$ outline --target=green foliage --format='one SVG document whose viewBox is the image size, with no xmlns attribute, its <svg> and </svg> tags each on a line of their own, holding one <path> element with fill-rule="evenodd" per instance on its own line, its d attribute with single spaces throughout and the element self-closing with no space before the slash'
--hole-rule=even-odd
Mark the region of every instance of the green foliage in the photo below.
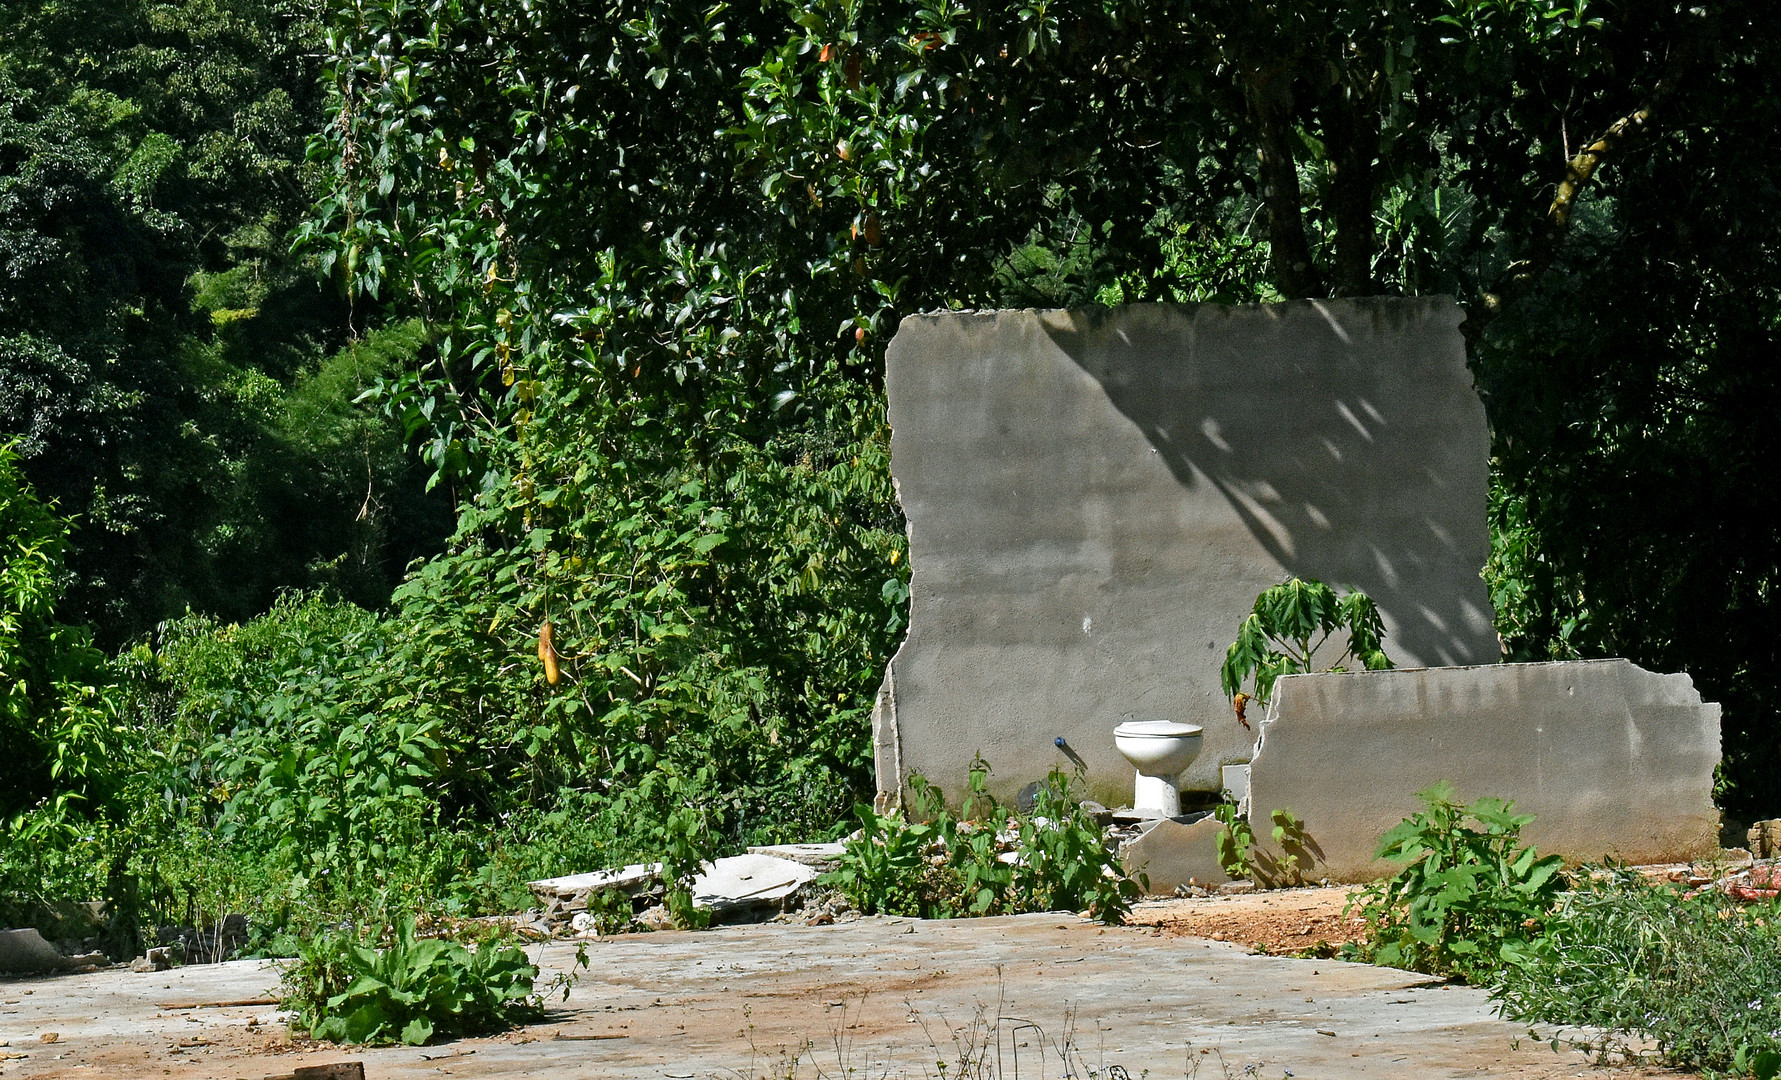
<svg viewBox="0 0 1781 1080">
<path fill-rule="evenodd" d="M 1538 937 L 1564 884 L 1559 856 L 1540 857 L 1532 847 L 1517 847 L 1519 832 L 1533 817 L 1512 814 L 1513 803 L 1486 797 L 1466 806 L 1453 802 L 1451 788 L 1444 782 L 1419 793 L 1426 807 L 1381 837 L 1377 857 L 1405 863 L 1393 876 L 1380 880 L 1351 899 L 1368 925 L 1366 942 L 1348 949 L 1357 958 L 1395 967 L 1485 981 L 1525 955 L 1530 941 Z"/>
<path fill-rule="evenodd" d="M 1147 886 L 1146 876 L 1130 877 L 1108 849 L 1100 827 L 1070 797 L 1068 777 L 1055 768 L 1036 792 L 1034 810 L 1020 822 L 1011 894 L 1019 899 L 1020 910 L 1085 910 L 1089 917 L 1118 926 Z"/>
<path fill-rule="evenodd" d="M 1303 885 L 1305 871 L 1311 865 L 1309 841 L 1303 821 L 1288 809 L 1277 808 L 1270 812 L 1271 829 L 1270 834 L 1275 846 L 1281 853 L 1269 868 L 1270 874 L 1285 883 L 1293 885 Z"/>
<path fill-rule="evenodd" d="M 1216 856 L 1222 870 L 1232 879 L 1249 878 L 1254 870 L 1251 853 L 1254 842 L 1254 834 L 1247 818 L 1239 813 L 1238 804 L 1227 795 L 1214 808 L 1213 814 L 1221 827 L 1216 838 Z"/>
<path fill-rule="evenodd" d="M 934 825 L 906 821 L 899 812 L 881 816 L 862 803 L 855 809 L 861 827 L 857 835 L 848 839 L 838 867 L 820 877 L 820 883 L 836 888 L 864 915 L 878 914 L 930 917 L 937 913 L 925 901 L 923 879 L 929 876 L 929 852 L 938 834 Z"/>
<path fill-rule="evenodd" d="M 907 821 L 899 811 L 884 816 L 863 805 L 855 809 L 862 828 L 847 844 L 839 867 L 819 879 L 842 893 L 863 913 L 945 918 L 1056 910 L 1083 911 L 1108 924 L 1118 924 L 1143 890 L 1140 880 L 1128 877 L 1104 844 L 1100 829 L 1070 796 L 1068 777 L 1055 769 L 1036 793 L 1032 813 L 1020 816 L 993 799 L 983 787 L 989 768 L 979 757 L 970 771 L 970 790 L 961 817 L 949 812 L 942 792 L 916 777 L 912 783 L 918 810 L 927 821 Z"/>
<path fill-rule="evenodd" d="M 1247 817 L 1240 815 L 1238 804 L 1227 795 L 1212 811 L 1220 827 L 1215 839 L 1216 856 L 1223 871 L 1232 879 L 1252 878 L 1267 886 L 1303 884 L 1304 872 L 1312 864 L 1312 854 L 1303 821 L 1287 809 L 1277 808 L 1270 812 L 1271 837 L 1279 855 L 1256 849 L 1254 832 Z"/>
<path fill-rule="evenodd" d="M 496 1033 L 540 1017 L 542 1000 L 533 990 L 538 971 L 521 948 L 491 937 L 470 948 L 445 939 L 417 937 L 412 916 L 397 924 L 387 945 L 382 947 L 342 931 L 324 931 L 302 943 L 298 959 L 284 969 L 280 1004 L 297 1015 L 293 1026 L 317 1039 L 349 1043 L 422 1045 L 436 1038 Z"/>
<path fill-rule="evenodd" d="M 24 469 L 41 492 L 82 524 L 69 541 L 65 618 L 87 624 L 112 649 L 190 606 L 238 620 L 257 614 L 281 588 L 329 586 L 367 604 L 381 604 L 409 559 L 434 550 L 450 528 L 445 501 L 420 498 L 421 478 L 388 423 L 351 401 L 363 388 L 316 369 L 357 363 L 364 384 L 384 373 L 368 362 L 377 345 L 340 352 L 354 329 L 350 305 L 330 295 L 304 263 L 289 256 L 285 233 L 306 208 L 317 169 L 304 161 L 304 139 L 323 120 L 315 53 L 316 10 L 306 1 L 21 0 L 0 8 L 0 262 L 0 440 L 15 437 Z M 330 421 L 314 423 L 323 394 Z"/>
<path fill-rule="evenodd" d="M 14 446 L 0 444 L 0 824 L 4 828 L 30 835 L 59 828 L 72 814 L 84 817 L 108 811 L 120 778 L 122 738 L 103 654 L 92 647 L 86 630 L 58 623 L 55 612 L 61 596 L 69 523 L 40 501 L 22 473 Z M 27 818 L 17 816 L 33 808 L 42 811 Z"/>
<path fill-rule="evenodd" d="M 1346 650 L 1325 671 L 1345 671 L 1344 663 L 1352 660 L 1368 670 L 1389 669 L 1393 664 L 1382 649 L 1384 630 L 1374 601 L 1356 589 L 1341 595 L 1319 581 L 1293 579 L 1261 592 L 1228 651 L 1221 669 L 1221 681 L 1225 694 L 1234 698 L 1250 680 L 1254 699 L 1266 703 L 1279 676 L 1313 671 L 1317 653 L 1333 634 L 1346 627 L 1349 631 Z"/>
<path fill-rule="evenodd" d="M 1010 303 L 1450 293 L 1466 308 L 1464 330 L 1492 420 L 1500 488 L 1525 511 L 1526 531 L 1506 526 L 1495 592 L 1513 601 L 1505 631 L 1517 656 L 1618 648 L 1653 666 L 1696 671 L 1710 696 L 1728 695 L 1728 756 L 1738 777 L 1770 776 L 1773 651 L 1773 548 L 1758 511 L 1727 520 L 1718 507 L 1776 501 L 1762 463 L 1773 415 L 1772 220 L 1746 210 L 1770 174 L 1760 149 L 1773 122 L 1776 31 L 1747 4 L 1596 6 L 1534 2 L 1262 3 L 1232 0 L 1181 7 L 826 0 L 736 7 L 637 2 L 341 0 L 329 13 L 330 123 L 312 149 L 328 180 L 303 240 L 354 296 L 424 318 L 437 348 L 384 386 L 383 402 L 406 422 L 439 480 L 470 502 L 497 491 L 509 513 L 481 526 L 518 546 L 581 450 L 593 446 L 674 488 L 729 447 L 761 448 L 783 432 L 826 435 L 813 388 L 880 385 L 883 342 L 905 314 Z M 1738 612 L 1734 650 L 1713 630 L 1718 611 Z M 1691 514 L 1670 513 L 1664 492 L 1701 500 Z M 611 421 L 564 422 L 566 401 Z M 1673 192 L 1689 191 L 1691 213 L 1673 211 Z M 1714 452 L 1741 463 L 1720 476 Z"/>
<path fill-rule="evenodd" d="M 1775 903 L 1738 904 L 1711 888 L 1687 895 L 1668 885 L 1652 885 L 1631 870 L 1596 873 L 1561 898 L 1544 922 L 1546 932 L 1500 973 L 1500 984 L 1493 992 L 1505 1016 L 1522 1021 L 1588 1028 L 1601 1034 L 1585 1039 L 1592 1049 L 1653 1056 L 1674 1068 L 1773 1078 L 1781 1064 L 1781 927 Z"/>
<path fill-rule="evenodd" d="M 1781 552 L 1767 523 L 1781 506 L 1781 480 L 1770 466 L 1770 449 L 1781 443 L 1781 373 L 1771 361 L 1781 342 L 1781 221 L 1749 213 L 1746 191 L 1773 185 L 1760 139 L 1781 121 L 1781 95 L 1776 92 L 1778 28 L 1737 4 L 1702 7 L 1693 30 L 1678 37 L 1672 58 L 1674 94 L 1660 99 L 1663 119 L 1613 168 L 1610 197 L 1587 204 L 1556 275 L 1492 326 L 1473 364 L 1492 421 L 1499 513 L 1498 548 L 1523 597 L 1501 629 L 1514 658 L 1625 657 L 1651 670 L 1687 671 L 1707 698 L 1723 703 L 1727 814 L 1747 821 L 1781 814 L 1781 637 Z M 1617 39 L 1637 32 L 1607 19 Z"/>
</svg>

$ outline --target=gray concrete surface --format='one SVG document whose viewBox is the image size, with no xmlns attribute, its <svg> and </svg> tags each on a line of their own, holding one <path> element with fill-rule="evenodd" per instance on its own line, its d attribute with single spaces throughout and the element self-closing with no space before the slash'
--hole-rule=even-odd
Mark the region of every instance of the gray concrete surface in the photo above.
<svg viewBox="0 0 1781 1080">
<path fill-rule="evenodd" d="M 296 1066 L 361 1059 L 371 1080 L 453 1077 L 666 1078 L 927 1077 L 943 1059 L 953 1076 L 1056 1078 L 1067 1054 L 1075 1076 L 1106 1075 L 1116 1063 L 1134 1077 L 1246 1075 L 1316 1077 L 1570 1077 L 1587 1071 L 1583 1056 L 1517 1040 L 1526 1030 L 1494 1018 L 1483 993 L 1388 969 L 1250 955 L 1240 947 L 1137 928 L 1103 929 L 1066 913 L 946 923 L 883 919 L 826 927 L 746 926 L 701 933 L 658 933 L 592 942 L 590 971 L 566 1002 L 555 1002 L 545 1022 L 511 1035 L 416 1048 L 282 1051 L 275 1008 L 247 1003 L 276 986 L 275 973 L 258 962 L 239 962 L 146 975 L 117 972 L 0 983 L 0 1066 L 8 1077 L 148 1076 L 211 1080 L 289 1075 Z M 956 1070 L 961 1047 L 975 1040 L 991 1067 L 972 1074 Z M 573 945 L 542 947 L 547 975 L 571 961 Z"/>
<path fill-rule="evenodd" d="M 913 599 L 909 635 L 889 666 L 874 720 L 880 790 L 891 794 L 915 771 L 959 796 L 970 757 L 980 751 L 992 765 L 991 789 L 1005 797 L 1072 761 L 1053 744 L 1060 735 L 1087 766 L 1089 796 L 1116 807 L 1132 797 L 1132 771 L 1112 745 L 1112 727 L 1129 719 L 1163 718 L 1205 725 L 1205 751 L 1183 779 L 1185 788 L 1217 789 L 1220 764 L 1247 758 L 1253 735 L 1236 723 L 1217 681 L 1224 651 L 1259 592 L 1293 575 L 1364 589 L 1380 603 L 1390 654 L 1404 665 L 1492 662 L 1498 654 L 1488 597 L 1478 575 L 1489 548 L 1485 521 L 1488 441 L 1484 413 L 1465 366 L 1457 306 L 1442 298 L 1302 302 L 1266 306 L 1146 305 L 1111 310 L 941 314 L 906 318 L 886 353 L 893 470 L 910 531 Z"/>
<path fill-rule="evenodd" d="M 1165 819 L 1152 824 L 1138 837 L 1119 848 L 1119 857 L 1127 873 L 1133 875 L 1144 874 L 1149 895 L 1172 896 L 1178 886 L 1191 885 L 1214 888 L 1230 880 L 1218 862 L 1216 842 L 1223 825 L 1209 817 L 1186 825 Z"/>
<path fill-rule="evenodd" d="M 1356 883 L 1390 869 L 1373 857 L 1378 837 L 1422 805 L 1413 793 L 1446 779 L 1464 802 L 1486 796 L 1514 799 L 1517 812 L 1536 815 L 1522 836 L 1545 854 L 1561 854 L 1574 863 L 1611 856 L 1636 864 L 1684 861 L 1718 852 L 1719 815 L 1712 798 L 1714 771 L 1720 759 L 1720 706 L 1703 702 L 1687 674 L 1653 674 L 1623 660 L 1287 676 L 1277 684 L 1273 712 L 1251 770 L 1250 816 L 1263 849 L 1270 848 L 1268 814 L 1280 807 L 1302 817 L 1317 866 L 1309 876 Z"/>
</svg>

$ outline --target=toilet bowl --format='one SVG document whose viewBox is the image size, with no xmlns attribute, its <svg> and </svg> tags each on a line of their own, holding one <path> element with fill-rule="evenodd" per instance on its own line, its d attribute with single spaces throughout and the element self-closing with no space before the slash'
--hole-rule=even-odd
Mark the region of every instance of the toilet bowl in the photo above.
<svg viewBox="0 0 1781 1080">
<path fill-rule="evenodd" d="M 1201 726 L 1162 720 L 1129 721 L 1116 727 L 1114 733 L 1116 747 L 1136 769 L 1133 809 L 1156 812 L 1159 816 L 1174 817 L 1180 813 L 1179 792 L 1175 783 L 1176 777 L 1194 761 L 1201 749 L 1203 730 Z"/>
</svg>

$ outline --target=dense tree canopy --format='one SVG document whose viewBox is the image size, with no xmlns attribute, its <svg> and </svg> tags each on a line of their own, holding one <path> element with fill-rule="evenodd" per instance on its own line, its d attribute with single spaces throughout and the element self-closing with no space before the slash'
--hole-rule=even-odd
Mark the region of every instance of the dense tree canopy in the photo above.
<svg viewBox="0 0 1781 1080">
<path fill-rule="evenodd" d="M 70 611 L 113 645 L 190 605 L 243 619 L 263 609 L 279 587 L 329 584 L 371 604 L 381 602 L 408 559 L 427 550 L 448 527 L 442 507 L 427 507 L 395 434 L 350 405 L 357 392 L 419 350 L 423 336 L 388 336 L 324 373 L 317 369 L 351 334 L 346 304 L 287 252 L 289 230 L 309 206 L 314 169 L 304 161 L 304 141 L 320 121 L 316 11 L 299 3 L 14 2 L 6 3 L 0 67 L 0 430 L 17 437 L 27 472 L 46 496 L 79 522 L 70 553 Z"/>
</svg>

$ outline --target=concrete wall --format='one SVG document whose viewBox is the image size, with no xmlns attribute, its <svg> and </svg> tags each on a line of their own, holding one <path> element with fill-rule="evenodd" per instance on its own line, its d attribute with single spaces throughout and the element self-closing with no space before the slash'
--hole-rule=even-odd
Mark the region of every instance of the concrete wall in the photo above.
<svg viewBox="0 0 1781 1080">
<path fill-rule="evenodd" d="M 993 766 L 992 787 L 1006 797 L 1071 760 L 1053 746 L 1060 735 L 1088 770 L 1091 796 L 1114 806 L 1131 800 L 1133 773 L 1112 745 L 1111 728 L 1130 718 L 1166 718 L 1205 725 L 1205 747 L 1183 787 L 1216 789 L 1220 764 L 1248 758 L 1254 734 L 1237 725 L 1217 682 L 1224 651 L 1259 592 L 1293 575 L 1364 589 L 1378 601 L 1388 630 L 1387 649 L 1401 665 L 1492 662 L 1498 653 L 1487 594 L 1477 574 L 1486 558 L 1486 419 L 1465 364 L 1456 305 L 1442 298 L 1247 305 L 1145 305 L 1112 310 L 943 314 L 906 318 L 886 355 L 893 470 L 911 534 L 912 619 L 907 639 L 889 666 L 874 721 L 882 799 L 917 771 L 958 795 L 970 757 L 980 751 Z"/>
<path fill-rule="evenodd" d="M 1319 862 L 1309 875 L 1353 882 L 1368 880 L 1393 868 L 1373 858 L 1379 836 L 1422 805 L 1413 793 L 1446 779 L 1465 802 L 1486 796 L 1514 799 L 1517 812 L 1537 815 L 1522 836 L 1545 854 L 1561 854 L 1574 863 L 1612 856 L 1634 863 L 1681 861 L 1718 851 L 1719 816 L 1712 799 L 1713 773 L 1720 759 L 1720 707 L 1703 701 L 1686 674 L 1657 675 L 1620 660 L 1289 676 L 1280 681 L 1250 777 L 1250 816 L 1259 839 L 1269 839 L 1273 809 L 1288 808 L 1305 822 L 1309 851 Z"/>
</svg>

